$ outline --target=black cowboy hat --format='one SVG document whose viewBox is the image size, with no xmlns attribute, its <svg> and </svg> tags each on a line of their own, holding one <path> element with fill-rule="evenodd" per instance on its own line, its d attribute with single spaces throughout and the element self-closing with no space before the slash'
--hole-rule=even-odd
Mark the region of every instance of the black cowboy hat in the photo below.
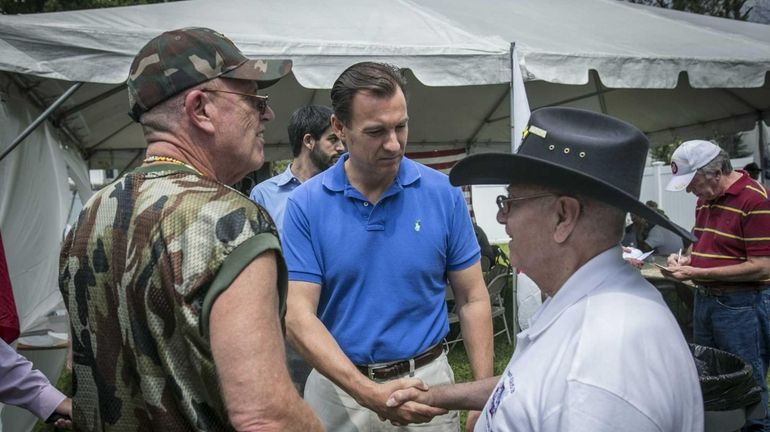
<svg viewBox="0 0 770 432">
<path fill-rule="evenodd" d="M 575 193 L 588 196 L 639 216 L 656 225 L 660 225 L 689 241 L 695 241 L 693 235 L 664 216 L 638 200 L 649 142 L 643 133 L 634 126 L 609 116 L 579 109 L 556 107 L 537 109 L 532 114 L 521 145 L 515 154 L 501 153 L 489 153 L 472 155 L 460 161 L 450 172 L 450 180 L 453 185 L 482 184 L 502 184 L 521 183 L 548 186 L 567 193 Z"/>
</svg>

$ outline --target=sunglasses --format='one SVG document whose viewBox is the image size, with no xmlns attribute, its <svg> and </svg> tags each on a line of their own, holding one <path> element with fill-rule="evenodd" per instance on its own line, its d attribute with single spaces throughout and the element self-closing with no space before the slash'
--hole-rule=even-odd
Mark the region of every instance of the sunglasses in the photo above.
<svg viewBox="0 0 770 432">
<path fill-rule="evenodd" d="M 511 208 L 511 204 L 514 202 L 530 199 L 540 198 L 550 196 L 555 196 L 551 193 L 540 193 L 526 196 L 518 197 L 508 197 L 504 195 L 501 195 L 496 198 L 496 203 L 501 214 L 505 216 L 510 212 Z"/>
<path fill-rule="evenodd" d="M 250 101 L 253 101 L 252 106 L 258 111 L 260 115 L 264 115 L 267 109 L 268 105 L 267 101 L 269 96 L 265 95 L 260 95 L 233 91 L 214 89 L 201 89 L 202 92 L 214 92 L 234 94 L 244 96 L 251 98 Z"/>
</svg>

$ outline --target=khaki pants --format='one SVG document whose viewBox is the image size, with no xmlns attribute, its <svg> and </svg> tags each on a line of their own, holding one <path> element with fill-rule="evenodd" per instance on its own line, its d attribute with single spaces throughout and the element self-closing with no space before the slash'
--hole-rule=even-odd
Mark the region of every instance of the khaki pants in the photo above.
<svg viewBox="0 0 770 432">
<path fill-rule="evenodd" d="M 319 417 L 327 430 L 337 432 L 380 432 L 403 431 L 438 432 L 454 432 L 459 431 L 459 416 L 457 411 L 451 411 L 445 415 L 436 417 L 429 423 L 404 426 L 395 426 L 387 421 L 380 421 L 376 413 L 360 405 L 344 391 L 314 369 L 308 378 L 305 388 L 304 398 Z M 439 357 L 430 363 L 416 370 L 414 376 L 420 378 L 429 386 L 454 383 L 454 375 L 444 352 Z"/>
</svg>

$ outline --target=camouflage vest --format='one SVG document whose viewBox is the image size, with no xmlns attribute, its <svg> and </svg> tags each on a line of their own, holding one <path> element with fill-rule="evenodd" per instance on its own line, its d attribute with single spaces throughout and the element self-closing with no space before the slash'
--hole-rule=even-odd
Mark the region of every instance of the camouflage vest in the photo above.
<svg viewBox="0 0 770 432">
<path fill-rule="evenodd" d="M 210 431 L 231 430 L 219 387 L 208 336 L 208 318 L 214 298 L 259 254 L 269 249 L 281 251 L 274 225 L 267 212 L 236 191 L 178 165 L 159 165 L 137 169 L 95 194 L 87 204 L 64 243 L 60 263 L 60 287 L 70 314 L 73 346 L 73 419 L 78 430 L 163 431 Z M 286 273 L 283 261 L 279 259 L 279 290 L 283 317 L 286 289 Z"/>
</svg>

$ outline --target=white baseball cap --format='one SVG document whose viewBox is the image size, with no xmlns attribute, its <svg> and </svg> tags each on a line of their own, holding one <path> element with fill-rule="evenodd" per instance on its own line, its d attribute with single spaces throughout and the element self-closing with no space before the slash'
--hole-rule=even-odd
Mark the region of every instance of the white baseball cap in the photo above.
<svg viewBox="0 0 770 432">
<path fill-rule="evenodd" d="M 716 145 L 708 141 L 700 140 L 691 140 L 683 143 L 672 153 L 671 168 L 673 176 L 667 185 L 665 190 L 674 191 L 682 191 L 689 185 L 698 170 L 713 160 L 720 152 L 720 148 Z"/>
</svg>

